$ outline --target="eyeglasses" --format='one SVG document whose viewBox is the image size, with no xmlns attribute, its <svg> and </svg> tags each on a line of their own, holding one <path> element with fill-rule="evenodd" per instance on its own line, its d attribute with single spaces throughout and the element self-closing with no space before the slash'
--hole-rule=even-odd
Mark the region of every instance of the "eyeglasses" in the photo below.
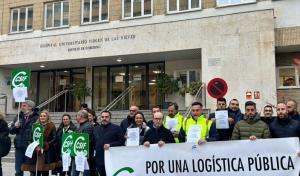
<svg viewBox="0 0 300 176">
<path fill-rule="evenodd" d="M 272 110 L 263 110 L 266 112 L 272 112 Z"/>
<path fill-rule="evenodd" d="M 131 112 L 136 112 L 138 110 L 128 110 Z"/>
</svg>

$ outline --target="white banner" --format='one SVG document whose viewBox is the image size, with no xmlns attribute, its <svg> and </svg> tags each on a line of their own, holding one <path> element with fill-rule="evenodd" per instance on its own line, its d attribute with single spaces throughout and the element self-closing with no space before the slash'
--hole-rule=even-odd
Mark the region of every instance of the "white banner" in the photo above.
<svg viewBox="0 0 300 176">
<path fill-rule="evenodd" d="M 219 142 L 209 142 L 200 146 L 186 143 L 178 144 L 167 144 L 161 148 L 156 145 L 149 148 L 143 146 L 129 147 L 113 147 L 105 152 L 105 160 L 106 172 L 108 176 L 145 176 L 149 175 L 178 176 L 197 176 L 201 175 L 210 176 L 238 176 L 242 175 L 249 176 L 299 176 L 300 166 L 300 157 L 297 156 L 297 152 L 300 151 L 299 142 L 299 138 L 282 138 L 280 139 L 261 139 L 254 141 L 246 140 Z"/>
</svg>

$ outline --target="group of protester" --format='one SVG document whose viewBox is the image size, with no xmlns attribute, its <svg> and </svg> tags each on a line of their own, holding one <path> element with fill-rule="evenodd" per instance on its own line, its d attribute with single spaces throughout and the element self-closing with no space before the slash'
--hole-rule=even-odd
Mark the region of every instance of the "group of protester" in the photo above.
<svg viewBox="0 0 300 176">
<path fill-rule="evenodd" d="M 36 165 L 38 170 L 37 175 L 48 175 L 50 170 L 54 174 L 78 176 L 79 172 L 76 169 L 76 165 L 73 158 L 68 172 L 62 172 L 62 160 L 61 156 L 62 134 L 71 132 L 86 133 L 89 135 L 90 150 L 88 162 L 90 169 L 83 172 L 83 176 L 94 175 L 106 176 L 104 158 L 105 150 L 109 150 L 110 147 L 126 145 L 126 141 L 129 137 L 127 132 L 129 128 L 138 128 L 140 136 L 139 141 L 140 145 L 148 147 L 152 144 L 156 144 L 160 147 L 167 143 L 177 143 L 186 142 L 190 127 L 194 125 L 201 125 L 201 135 L 198 144 L 204 146 L 206 142 L 248 139 L 252 140 L 269 138 L 300 137 L 300 116 L 297 110 L 297 104 L 293 99 L 285 103 L 278 103 L 276 107 L 277 117 L 273 117 L 273 106 L 267 104 L 263 110 L 264 117 L 259 114 L 255 103 L 249 100 L 245 104 L 245 114 L 242 114 L 237 99 L 232 99 L 227 108 L 227 103 L 225 98 L 219 98 L 217 101 L 217 107 L 216 111 L 228 111 L 229 129 L 218 129 L 216 125 L 217 117 L 215 112 L 206 117 L 203 113 L 202 104 L 199 102 L 192 103 L 190 117 L 184 117 L 178 112 L 179 106 L 175 103 L 168 104 L 168 114 L 164 115 L 161 111 L 160 107 L 156 106 L 152 108 L 152 120 L 146 122 L 144 115 L 137 106 L 131 106 L 127 117 L 121 121 L 121 126 L 111 123 L 112 115 L 110 111 L 104 111 L 97 117 L 94 111 L 84 106 L 78 111 L 76 116 L 77 126 L 73 123 L 70 115 L 66 114 L 62 115 L 62 121 L 57 130 L 51 120 L 49 112 L 45 110 L 39 113 L 35 106 L 34 102 L 28 100 L 22 103 L 21 107 L 21 111 L 8 129 L 5 121 L 0 117 L 0 135 L 8 135 L 8 132 L 16 135 L 14 140 L 15 148 L 15 166 L 16 176 L 23 176 L 23 171 L 30 171 L 31 175 L 35 175 Z M 32 127 L 34 123 L 38 123 L 44 126 L 44 148 L 37 147 L 32 158 L 25 157 L 25 150 L 32 141 Z M 171 126 L 172 123 L 177 125 Z M 300 158 L 300 151 L 298 155 Z"/>
</svg>

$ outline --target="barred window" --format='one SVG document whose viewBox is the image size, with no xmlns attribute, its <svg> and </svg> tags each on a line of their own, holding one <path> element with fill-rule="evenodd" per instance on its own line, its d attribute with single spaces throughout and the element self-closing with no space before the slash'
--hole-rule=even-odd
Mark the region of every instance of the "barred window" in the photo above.
<svg viewBox="0 0 300 176">
<path fill-rule="evenodd" d="M 122 14 L 122 18 L 124 19 L 129 18 L 133 18 L 147 16 L 151 16 L 152 14 L 152 0 L 122 0 L 122 8 L 123 6 Z"/>
<path fill-rule="evenodd" d="M 29 31 L 33 29 L 33 7 L 31 6 L 29 7 L 23 7 L 19 8 L 11 9 L 11 23 L 10 30 L 12 33 L 19 32 Z"/>
<path fill-rule="evenodd" d="M 168 12 L 169 13 L 173 13 L 185 11 L 189 11 L 194 10 L 201 9 L 201 0 L 168 0 L 167 4 Z"/>
<path fill-rule="evenodd" d="M 108 1 L 110 0 L 83 0 L 82 3 L 82 24 L 93 23 L 97 22 L 106 21 L 108 20 L 108 11 L 109 5 Z"/>
<path fill-rule="evenodd" d="M 45 5 L 45 29 L 52 28 L 64 27 L 69 26 L 69 1 L 59 1 L 61 2 L 57 2 L 47 3 Z"/>
</svg>

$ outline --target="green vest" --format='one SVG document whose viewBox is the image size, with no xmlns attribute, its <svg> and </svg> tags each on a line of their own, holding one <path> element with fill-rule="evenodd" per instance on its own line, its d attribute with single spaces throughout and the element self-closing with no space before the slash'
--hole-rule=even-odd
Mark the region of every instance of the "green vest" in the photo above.
<svg viewBox="0 0 300 176">
<path fill-rule="evenodd" d="M 182 115 L 179 114 L 179 111 L 173 118 L 177 119 L 177 130 L 175 131 L 180 132 L 181 126 L 182 128 L 183 119 Z M 167 122 L 166 124 L 167 119 L 173 119 L 168 115 L 167 115 L 164 120 L 163 125 L 164 127 L 170 130 L 170 129 L 167 124 Z M 174 137 L 175 142 L 178 143 L 179 143 L 179 141 L 178 137 Z"/>
<path fill-rule="evenodd" d="M 209 131 L 211 127 L 212 123 L 212 121 L 207 119 L 204 115 L 200 115 L 197 120 L 193 119 L 190 115 L 189 117 L 184 119 L 183 123 L 183 127 L 182 127 L 187 137 L 188 134 L 189 128 L 192 125 L 201 125 L 201 140 L 206 140 L 206 139 L 209 135 Z"/>
</svg>

